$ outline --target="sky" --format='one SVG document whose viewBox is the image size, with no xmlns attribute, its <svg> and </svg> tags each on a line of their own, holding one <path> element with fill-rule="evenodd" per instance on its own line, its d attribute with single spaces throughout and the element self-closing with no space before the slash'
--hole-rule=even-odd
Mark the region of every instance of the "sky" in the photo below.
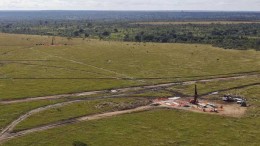
<svg viewBox="0 0 260 146">
<path fill-rule="evenodd" d="M 260 11 L 260 0 L 0 0 L 0 10 L 208 10 L 215 11 L 213 10 L 222 11 Z"/>
</svg>

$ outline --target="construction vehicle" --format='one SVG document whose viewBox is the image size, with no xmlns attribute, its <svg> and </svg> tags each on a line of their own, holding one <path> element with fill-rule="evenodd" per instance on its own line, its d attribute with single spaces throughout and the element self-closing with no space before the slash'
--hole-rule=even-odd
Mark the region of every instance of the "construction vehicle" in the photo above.
<svg viewBox="0 0 260 146">
<path fill-rule="evenodd" d="M 222 99 L 223 101 L 228 102 L 234 102 L 235 101 L 231 95 L 224 95 L 224 97 Z"/>
<path fill-rule="evenodd" d="M 247 104 L 245 100 L 244 99 L 241 103 L 241 107 L 247 107 Z"/>
<path fill-rule="evenodd" d="M 236 102 L 236 103 L 241 105 L 243 107 L 247 107 L 247 104 L 246 99 L 239 96 L 224 95 L 223 99 L 222 100 L 226 102 Z"/>
</svg>

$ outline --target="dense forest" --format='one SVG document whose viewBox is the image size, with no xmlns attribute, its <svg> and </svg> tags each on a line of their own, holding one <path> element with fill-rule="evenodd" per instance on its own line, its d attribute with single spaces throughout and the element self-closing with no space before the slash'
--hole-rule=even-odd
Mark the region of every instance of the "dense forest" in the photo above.
<svg viewBox="0 0 260 146">
<path fill-rule="evenodd" d="M 87 11 L 58 11 L 16 12 L 0 12 L 0 31 L 6 33 L 31 34 L 58 36 L 64 36 L 70 38 L 76 37 L 87 38 L 95 38 L 107 40 L 129 41 L 146 42 L 177 43 L 195 43 L 212 44 L 212 45 L 228 49 L 251 49 L 260 50 L 260 13 L 254 12 L 174 12 L 170 11 L 160 12 L 123 12 Z M 146 23 L 142 22 L 165 22 L 166 24 Z M 177 21 L 180 23 L 166 23 L 167 22 L 175 22 Z"/>
</svg>

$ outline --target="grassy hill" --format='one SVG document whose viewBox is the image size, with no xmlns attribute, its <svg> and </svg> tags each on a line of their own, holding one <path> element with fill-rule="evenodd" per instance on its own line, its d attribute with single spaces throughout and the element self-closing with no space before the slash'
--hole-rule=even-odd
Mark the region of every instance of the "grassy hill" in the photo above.
<svg viewBox="0 0 260 146">
<path fill-rule="evenodd" d="M 50 46 L 52 37 L 41 36 L 0 34 L 0 52 L 1 56 L 0 65 L 0 88 L 2 92 L 0 95 L 0 99 L 22 98 L 40 96 L 95 90 L 109 89 L 123 87 L 157 83 L 190 80 L 198 78 L 205 78 L 213 76 L 227 76 L 247 72 L 259 72 L 260 64 L 260 53 L 252 50 L 246 51 L 225 50 L 207 45 L 173 44 L 141 43 L 114 42 L 93 40 L 71 39 L 55 37 L 54 46 Z M 45 44 L 43 47 L 35 44 Z"/>
<path fill-rule="evenodd" d="M 23 98 L 97 90 L 111 89 L 134 86 L 184 81 L 241 75 L 246 75 L 242 78 L 198 83 L 199 94 L 205 94 L 218 90 L 220 95 L 228 93 L 234 94 L 239 93 L 247 99 L 250 106 L 243 117 L 237 118 L 169 109 L 159 109 L 79 123 L 30 134 L 12 139 L 3 144 L 7 146 L 17 145 L 22 146 L 35 145 L 40 146 L 55 145 L 71 146 L 76 140 L 94 146 L 105 145 L 110 146 L 114 145 L 173 146 L 183 145 L 214 146 L 241 146 L 246 145 L 255 146 L 259 145 L 260 129 L 259 109 L 260 105 L 259 80 L 258 76 L 245 76 L 260 73 L 260 52 L 252 50 L 243 51 L 235 50 L 226 50 L 208 45 L 186 44 L 172 44 L 115 42 L 85 39 L 87 40 L 55 37 L 54 45 L 50 45 L 53 37 L 26 35 L 0 34 L 0 100 L 24 99 Z M 27 118 L 16 126 L 13 130 L 22 130 L 72 118 L 117 110 L 152 98 L 174 96 L 176 92 L 193 96 L 194 84 L 178 85 L 154 90 L 147 90 L 116 99 L 99 99 L 94 97 L 113 95 L 112 93 L 102 93 L 91 96 L 83 96 L 82 99 L 94 98 L 91 100 L 80 101 L 55 108 L 48 108 Z M 50 100 L 28 101 L 22 103 L 0 104 L 0 129 L 2 129 L 20 116 L 34 109 L 74 100 L 78 97 L 73 97 Z"/>
</svg>

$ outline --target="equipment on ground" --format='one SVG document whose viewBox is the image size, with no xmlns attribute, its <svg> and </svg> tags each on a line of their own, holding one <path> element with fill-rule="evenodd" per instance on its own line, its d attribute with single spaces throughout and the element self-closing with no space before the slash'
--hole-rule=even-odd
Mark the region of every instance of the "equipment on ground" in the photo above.
<svg viewBox="0 0 260 146">
<path fill-rule="evenodd" d="M 241 105 L 243 107 L 247 107 L 247 104 L 246 99 L 238 96 L 224 95 L 224 97 L 222 99 L 223 101 L 228 102 L 236 102 L 236 103 Z"/>
<path fill-rule="evenodd" d="M 241 107 L 247 107 L 247 105 L 246 101 L 242 101 L 241 103 Z"/>
<path fill-rule="evenodd" d="M 222 99 L 223 101 L 228 102 L 234 102 L 235 101 L 232 96 L 228 95 L 224 95 L 224 97 Z"/>
</svg>

